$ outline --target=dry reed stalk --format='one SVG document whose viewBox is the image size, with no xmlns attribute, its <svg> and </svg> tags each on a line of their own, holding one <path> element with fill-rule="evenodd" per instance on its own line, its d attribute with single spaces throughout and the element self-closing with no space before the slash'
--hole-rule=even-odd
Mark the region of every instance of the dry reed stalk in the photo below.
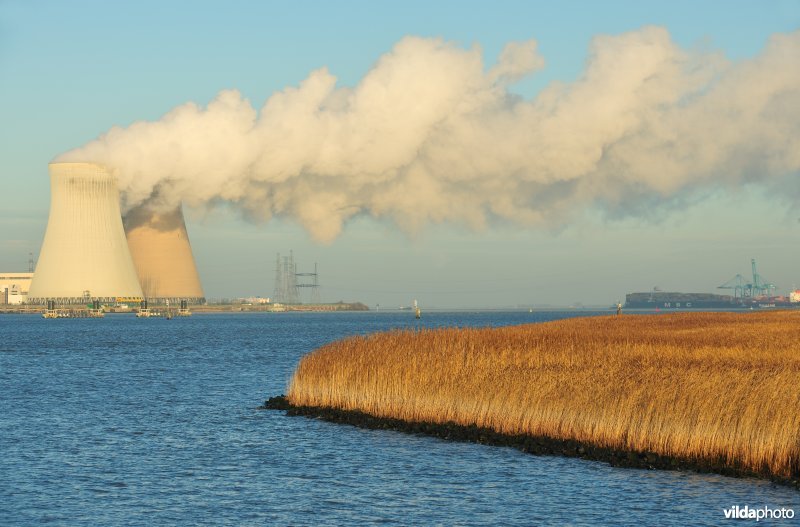
<svg viewBox="0 0 800 527">
<path fill-rule="evenodd" d="M 693 313 L 576 318 L 514 327 L 398 331 L 349 338 L 324 346 L 301 359 L 286 396 L 291 404 L 352 410 L 414 422 L 454 423 L 491 428 L 501 433 L 537 435 L 586 442 L 609 448 L 661 454 L 684 459 L 720 461 L 735 468 L 782 477 L 797 477 L 800 467 L 800 312 L 753 313 Z"/>
</svg>

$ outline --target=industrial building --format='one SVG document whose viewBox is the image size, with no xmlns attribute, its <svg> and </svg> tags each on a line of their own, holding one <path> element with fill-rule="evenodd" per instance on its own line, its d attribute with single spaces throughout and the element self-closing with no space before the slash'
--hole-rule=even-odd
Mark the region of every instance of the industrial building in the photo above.
<svg viewBox="0 0 800 527">
<path fill-rule="evenodd" d="M 33 274 L 32 272 L 13 273 L 5 272 L 0 272 L 0 304 L 21 304 L 26 302 Z"/>
<path fill-rule="evenodd" d="M 122 218 L 130 251 L 144 295 L 151 301 L 176 303 L 183 299 L 191 303 L 202 303 L 205 299 L 189 241 L 181 206 L 165 212 L 158 212 L 145 204 L 131 210 Z"/>
<path fill-rule="evenodd" d="M 45 236 L 29 293 L 29 302 L 40 303 L 52 298 L 59 303 L 79 303 L 88 298 L 96 298 L 106 302 L 115 301 L 117 297 L 142 298 L 142 292 L 130 254 L 122 225 L 119 194 L 116 179 L 104 166 L 88 163 L 53 163 L 49 165 L 51 186 L 51 207 Z"/>
<path fill-rule="evenodd" d="M 161 214 L 144 208 L 134 209 L 126 217 L 127 235 L 121 215 L 119 191 L 116 178 L 106 167 L 91 163 L 51 163 L 49 167 L 51 184 L 51 207 L 45 236 L 28 294 L 28 302 L 42 304 L 52 299 L 61 304 L 77 304 L 93 298 L 107 303 L 137 301 L 152 293 L 152 300 L 183 299 L 202 301 L 203 295 L 180 208 L 168 214 Z"/>
</svg>

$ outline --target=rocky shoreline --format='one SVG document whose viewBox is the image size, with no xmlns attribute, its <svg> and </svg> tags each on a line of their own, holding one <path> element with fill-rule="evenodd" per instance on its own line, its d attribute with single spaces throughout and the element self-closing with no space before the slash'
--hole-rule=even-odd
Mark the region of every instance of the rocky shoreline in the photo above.
<svg viewBox="0 0 800 527">
<path fill-rule="evenodd" d="M 428 435 L 442 439 L 491 445 L 512 447 L 534 455 L 554 455 L 606 462 L 615 467 L 686 471 L 702 473 L 714 473 L 737 478 L 746 477 L 764 479 L 800 490 L 800 473 L 795 473 L 792 478 L 779 478 L 765 472 L 759 473 L 732 466 L 721 460 L 693 460 L 662 456 L 652 452 L 639 452 L 615 450 L 573 440 L 563 440 L 540 436 L 515 435 L 501 434 L 490 429 L 449 423 L 444 424 L 411 422 L 390 418 L 379 418 L 362 412 L 326 408 L 291 405 L 284 395 L 267 399 L 259 409 L 283 410 L 290 416 L 302 416 L 371 429 L 389 430 L 412 434 Z"/>
</svg>

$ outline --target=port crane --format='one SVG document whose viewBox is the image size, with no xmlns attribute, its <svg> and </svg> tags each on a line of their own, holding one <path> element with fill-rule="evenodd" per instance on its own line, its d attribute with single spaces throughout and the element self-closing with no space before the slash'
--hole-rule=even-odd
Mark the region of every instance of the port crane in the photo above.
<svg viewBox="0 0 800 527">
<path fill-rule="evenodd" d="M 734 277 L 717 288 L 720 289 L 734 289 L 734 298 L 752 298 L 760 296 L 771 296 L 771 292 L 777 287 L 772 283 L 766 281 L 763 276 L 758 273 L 755 259 L 751 259 L 752 281 L 750 282 L 740 274 L 735 275 Z"/>
</svg>

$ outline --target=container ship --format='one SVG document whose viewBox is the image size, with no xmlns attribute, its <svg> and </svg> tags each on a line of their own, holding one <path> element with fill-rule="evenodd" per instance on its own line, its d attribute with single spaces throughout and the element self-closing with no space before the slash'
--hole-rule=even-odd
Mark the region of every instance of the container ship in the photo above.
<svg viewBox="0 0 800 527">
<path fill-rule="evenodd" d="M 671 309 L 740 308 L 745 307 L 739 298 L 735 298 L 730 295 L 721 295 L 706 293 L 689 293 L 655 291 L 651 292 L 638 292 L 626 294 L 625 308 L 632 309 Z"/>
<path fill-rule="evenodd" d="M 630 293 L 626 295 L 625 308 L 632 309 L 752 309 L 800 307 L 800 292 L 793 292 L 791 297 L 781 296 L 738 297 L 706 293 L 688 293 L 653 291 Z"/>
<path fill-rule="evenodd" d="M 753 257 L 751 261 L 752 280 L 740 274 L 738 274 L 717 288 L 720 289 L 733 290 L 734 295 L 725 295 L 706 293 L 691 293 L 665 292 L 656 287 L 650 292 L 630 293 L 626 295 L 625 307 L 631 309 L 734 309 L 779 308 L 800 307 L 800 290 L 794 290 L 788 296 L 774 295 L 776 286 L 767 280 L 757 271 L 756 261 Z"/>
</svg>

